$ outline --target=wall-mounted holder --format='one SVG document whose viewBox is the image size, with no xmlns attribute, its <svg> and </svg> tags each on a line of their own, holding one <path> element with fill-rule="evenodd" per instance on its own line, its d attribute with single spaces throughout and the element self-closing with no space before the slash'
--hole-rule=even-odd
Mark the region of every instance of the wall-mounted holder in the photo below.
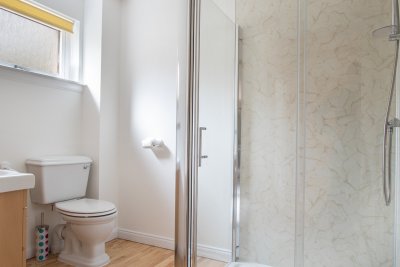
<svg viewBox="0 0 400 267">
<path fill-rule="evenodd" d="M 161 148 L 165 145 L 164 144 L 163 140 L 159 138 L 149 137 L 143 140 L 142 141 L 142 147 L 144 148 L 148 148 L 152 149 L 157 148 Z"/>
</svg>

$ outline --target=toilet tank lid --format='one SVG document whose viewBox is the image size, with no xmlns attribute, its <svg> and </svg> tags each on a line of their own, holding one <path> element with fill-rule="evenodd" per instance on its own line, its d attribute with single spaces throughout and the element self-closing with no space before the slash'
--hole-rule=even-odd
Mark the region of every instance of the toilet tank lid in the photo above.
<svg viewBox="0 0 400 267">
<path fill-rule="evenodd" d="M 26 164 L 29 165 L 43 166 L 58 165 L 82 164 L 88 163 L 92 163 L 92 161 L 89 157 L 76 155 L 77 156 L 47 156 L 31 158 L 26 160 Z"/>
</svg>

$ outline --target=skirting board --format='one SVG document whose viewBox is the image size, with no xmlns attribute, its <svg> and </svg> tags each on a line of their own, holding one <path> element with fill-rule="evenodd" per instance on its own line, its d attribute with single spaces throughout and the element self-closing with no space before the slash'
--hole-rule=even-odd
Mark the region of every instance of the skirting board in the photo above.
<svg viewBox="0 0 400 267">
<path fill-rule="evenodd" d="M 137 232 L 125 229 L 120 228 L 118 232 L 118 238 L 126 240 L 145 244 L 149 245 L 163 248 L 171 250 L 174 250 L 174 239 L 145 233 Z M 231 262 L 231 251 L 229 250 L 198 244 L 198 256 L 207 258 L 219 261 L 227 262 Z"/>
</svg>

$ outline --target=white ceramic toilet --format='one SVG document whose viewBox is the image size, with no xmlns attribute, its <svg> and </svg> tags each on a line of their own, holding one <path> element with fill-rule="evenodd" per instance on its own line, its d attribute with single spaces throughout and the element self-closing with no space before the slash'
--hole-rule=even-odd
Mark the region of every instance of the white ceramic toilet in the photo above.
<svg viewBox="0 0 400 267">
<path fill-rule="evenodd" d="M 62 262 L 75 266 L 84 267 L 96 267 L 103 266 L 109 263 L 109 257 L 105 252 L 105 242 L 112 232 L 117 214 L 117 209 L 113 203 L 105 201 L 85 198 L 86 190 L 91 163 L 91 159 L 83 156 L 53 156 L 47 157 L 34 158 L 26 160 L 27 170 L 35 175 L 36 179 L 36 186 L 30 191 L 32 203 L 41 204 L 55 204 L 56 209 L 61 215 L 66 222 L 65 227 L 61 227 L 61 235 L 64 239 L 64 246 L 58 258 Z"/>
</svg>

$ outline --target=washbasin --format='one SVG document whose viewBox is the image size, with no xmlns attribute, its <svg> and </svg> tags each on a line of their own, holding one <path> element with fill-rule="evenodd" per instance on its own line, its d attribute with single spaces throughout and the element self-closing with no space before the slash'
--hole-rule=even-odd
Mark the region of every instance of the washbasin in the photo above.
<svg viewBox="0 0 400 267">
<path fill-rule="evenodd" d="M 29 189 L 33 188 L 35 184 L 35 178 L 33 174 L 27 173 L 21 173 L 17 171 L 12 170 L 0 169 L 0 193 L 8 192 L 13 191 Z"/>
<path fill-rule="evenodd" d="M 12 170 L 0 169 L 0 177 L 6 176 L 15 175 L 19 174 L 19 172 Z"/>
</svg>

